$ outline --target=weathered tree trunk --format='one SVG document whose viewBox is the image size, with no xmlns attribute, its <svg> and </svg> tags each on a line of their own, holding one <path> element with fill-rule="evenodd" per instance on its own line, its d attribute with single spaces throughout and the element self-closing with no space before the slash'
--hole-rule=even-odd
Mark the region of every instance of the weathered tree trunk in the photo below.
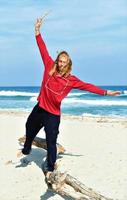
<svg viewBox="0 0 127 200">
<path fill-rule="evenodd" d="M 33 145 L 37 147 L 42 148 L 46 150 L 47 150 L 46 139 L 41 138 L 39 137 L 35 137 L 35 138 L 32 144 Z M 66 152 L 65 151 L 65 150 L 63 146 L 57 143 L 57 152 L 58 154 Z M 18 139 L 18 140 L 20 144 L 24 144 L 25 140 L 25 136 L 22 137 Z"/>
<path fill-rule="evenodd" d="M 89 197 L 89 198 L 101 200 L 112 200 L 109 198 L 107 198 L 100 194 L 96 192 L 91 188 L 89 188 L 75 178 L 71 176 L 68 174 L 67 175 L 65 180 L 66 184 L 67 184 L 71 185 L 75 190 L 76 191 L 81 193 Z"/>
<path fill-rule="evenodd" d="M 81 200 L 113 200 L 102 195 L 94 191 L 93 189 L 89 188 L 75 178 L 71 176 L 68 174 L 64 173 L 60 173 L 60 172 L 56 170 L 50 176 L 48 180 L 48 182 L 52 185 L 52 189 L 62 195 L 64 195 L 68 197 L 70 197 L 74 199 Z"/>
</svg>

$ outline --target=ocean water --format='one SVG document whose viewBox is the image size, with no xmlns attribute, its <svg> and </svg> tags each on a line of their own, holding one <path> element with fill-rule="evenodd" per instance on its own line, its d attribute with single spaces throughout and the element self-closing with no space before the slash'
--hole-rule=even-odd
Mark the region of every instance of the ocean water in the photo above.
<svg viewBox="0 0 127 200">
<path fill-rule="evenodd" d="M 80 90 L 72 90 L 67 97 L 63 100 L 62 105 L 62 113 L 65 114 L 73 115 L 98 116 L 108 116 L 123 117 L 127 117 L 127 86 L 102 86 L 103 89 L 114 90 L 118 90 L 122 92 L 122 94 L 118 96 L 114 97 L 106 96 L 102 96 L 84 91 Z M 20 110 L 31 111 L 37 102 L 37 98 L 40 88 L 38 87 L 0 87 L 0 110 Z"/>
</svg>

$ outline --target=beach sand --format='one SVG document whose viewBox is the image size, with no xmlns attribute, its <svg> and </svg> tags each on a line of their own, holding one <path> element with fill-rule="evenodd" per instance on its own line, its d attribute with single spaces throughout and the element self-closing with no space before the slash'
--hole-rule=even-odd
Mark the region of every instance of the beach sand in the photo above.
<svg viewBox="0 0 127 200">
<path fill-rule="evenodd" d="M 127 200 L 127 123 L 127 119 L 117 118 L 110 118 L 104 117 L 100 118 L 92 117 L 83 117 L 65 116 L 65 115 L 61 117 L 60 132 L 58 138 L 58 142 L 64 146 L 66 150 L 65 154 L 59 159 L 60 169 L 62 171 L 67 171 L 68 173 L 76 178 L 87 186 L 104 195 L 111 198 L 121 200 Z M 1 134 L 0 147 L 0 197 L 1 200 L 45 200 L 49 199 L 56 200 L 68 199 L 69 198 L 64 198 L 59 195 L 47 190 L 47 187 L 44 181 L 44 176 L 41 169 L 41 165 L 44 160 L 46 155 L 46 151 L 33 146 L 31 154 L 23 158 L 22 162 L 16 158 L 17 151 L 22 148 L 18 143 L 18 138 L 25 134 L 25 123 L 29 113 L 12 111 L 0 111 L 0 130 Z M 38 135 L 40 137 L 45 137 L 45 133 L 41 130 Z"/>
</svg>

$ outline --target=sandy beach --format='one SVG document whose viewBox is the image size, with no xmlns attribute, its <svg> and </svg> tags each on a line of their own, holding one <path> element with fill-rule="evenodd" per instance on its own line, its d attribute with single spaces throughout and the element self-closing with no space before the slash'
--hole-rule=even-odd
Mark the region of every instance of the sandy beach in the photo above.
<svg viewBox="0 0 127 200">
<path fill-rule="evenodd" d="M 127 119 L 123 118 L 110 118 L 104 117 L 100 118 L 92 117 L 81 117 L 67 116 L 63 115 L 61 120 L 60 131 L 58 139 L 58 142 L 65 147 L 66 151 L 59 160 L 61 171 L 67 171 L 68 173 L 76 178 L 87 186 L 104 195 L 111 198 L 121 200 L 127 200 L 127 195 L 126 191 L 127 187 Z M 44 176 L 41 169 L 41 165 L 46 155 L 46 151 L 42 149 L 34 147 L 34 145 L 30 155 L 26 156 L 23 162 L 16 158 L 17 149 L 23 148 L 18 143 L 18 138 L 25 134 L 25 123 L 29 113 L 12 111 L 0 111 L 0 128 L 1 132 L 0 149 L 0 175 L 1 179 L 0 184 L 0 200 L 7 200 L 57 200 L 68 199 L 47 190 L 47 187 L 44 180 Z M 41 130 L 37 136 L 45 138 L 45 133 Z"/>
</svg>

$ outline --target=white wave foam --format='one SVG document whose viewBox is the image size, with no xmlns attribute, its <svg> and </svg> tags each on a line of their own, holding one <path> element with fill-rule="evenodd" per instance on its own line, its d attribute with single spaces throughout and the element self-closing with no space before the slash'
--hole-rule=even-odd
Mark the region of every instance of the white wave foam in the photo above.
<svg viewBox="0 0 127 200">
<path fill-rule="evenodd" d="M 126 90 L 122 92 L 125 94 L 127 94 L 127 90 Z"/>
<path fill-rule="evenodd" d="M 35 102 L 37 102 L 37 97 L 32 97 L 31 96 L 30 101 Z"/>
<path fill-rule="evenodd" d="M 75 96 L 80 96 L 88 93 L 84 92 L 79 92 L 81 93 L 77 92 L 79 93 L 70 93 L 66 96 L 70 97 Z"/>
<path fill-rule="evenodd" d="M 0 96 L 37 96 L 38 94 L 39 93 L 34 93 L 30 92 L 32 93 L 28 92 L 24 92 L 14 91 L 6 91 L 2 90 L 4 91 L 0 91 Z"/>
<path fill-rule="evenodd" d="M 67 104 L 71 104 L 72 106 L 72 103 L 91 105 L 105 105 L 109 106 L 116 105 L 123 106 L 127 106 L 127 101 L 123 101 L 113 100 L 81 100 L 83 99 L 80 100 L 75 98 L 67 99 L 67 98 L 63 100 L 63 103 Z"/>
<path fill-rule="evenodd" d="M 84 113 L 80 116 L 85 117 L 83 116 L 88 117 L 96 117 L 94 116 L 98 117 L 102 115 L 95 114 L 91 114 L 86 112 L 87 113 Z"/>
<path fill-rule="evenodd" d="M 106 111 L 106 115 L 104 114 L 100 115 L 102 114 L 96 114 L 84 113 L 80 116 L 85 117 L 90 117 L 94 118 L 99 117 L 107 117 L 116 118 L 114 119 L 119 118 L 125 118 L 125 116 L 127 115 L 123 116 L 119 113 L 120 114 L 115 113 L 117 114 L 111 113 L 107 113 Z"/>
</svg>

